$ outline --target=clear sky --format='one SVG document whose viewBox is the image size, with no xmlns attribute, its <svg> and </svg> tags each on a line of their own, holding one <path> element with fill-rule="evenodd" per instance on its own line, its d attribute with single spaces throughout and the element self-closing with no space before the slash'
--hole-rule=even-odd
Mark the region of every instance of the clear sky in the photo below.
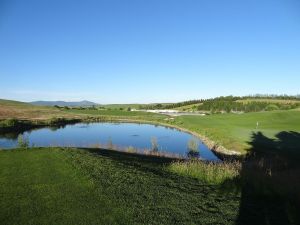
<svg viewBox="0 0 300 225">
<path fill-rule="evenodd" d="M 25 101 L 40 100 L 89 100 L 101 103 L 132 103 L 169 102 L 212 97 L 222 95 L 243 95 L 259 93 L 282 94 L 300 94 L 300 0 L 113 0 L 68 0 L 0 0 L 0 98 L 13 99 Z"/>
</svg>

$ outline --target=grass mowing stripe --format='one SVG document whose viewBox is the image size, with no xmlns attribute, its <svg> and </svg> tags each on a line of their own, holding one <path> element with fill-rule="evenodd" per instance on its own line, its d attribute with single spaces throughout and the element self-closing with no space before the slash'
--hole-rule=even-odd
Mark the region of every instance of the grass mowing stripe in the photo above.
<svg viewBox="0 0 300 225">
<path fill-rule="evenodd" d="M 59 150 L 53 149 L 35 149 L 33 150 L 4 151 L 0 153 L 0 163 L 1 167 L 0 178 L 0 196 L 1 200 L 0 207 L 0 216 L 2 224 L 91 224 L 119 224 L 123 221 L 126 221 L 126 217 L 123 212 L 119 211 L 118 207 L 114 205 L 95 187 L 94 183 L 81 173 L 70 165 L 66 163 L 63 154 L 59 154 Z"/>
</svg>

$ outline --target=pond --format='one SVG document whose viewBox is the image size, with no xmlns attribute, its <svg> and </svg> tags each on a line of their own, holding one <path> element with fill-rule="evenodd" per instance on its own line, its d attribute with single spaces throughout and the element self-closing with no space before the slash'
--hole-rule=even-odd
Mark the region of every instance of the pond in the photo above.
<svg viewBox="0 0 300 225">
<path fill-rule="evenodd" d="M 188 142 L 192 139 L 199 144 L 199 157 L 206 160 L 218 160 L 218 157 L 198 138 L 188 133 L 180 131 L 176 129 L 167 127 L 148 124 L 124 123 L 117 123 L 99 122 L 97 123 L 79 123 L 71 125 L 67 125 L 62 127 L 48 127 L 26 131 L 22 133 L 24 138 L 28 140 L 30 146 L 43 147 L 53 146 L 70 147 L 80 147 L 107 146 L 109 143 L 123 148 L 131 146 L 137 149 L 152 149 L 151 139 L 155 139 L 158 145 L 158 152 L 165 152 L 186 157 L 188 156 Z M 0 134 L 0 148 L 6 149 L 18 147 L 18 134 L 14 133 Z"/>
</svg>

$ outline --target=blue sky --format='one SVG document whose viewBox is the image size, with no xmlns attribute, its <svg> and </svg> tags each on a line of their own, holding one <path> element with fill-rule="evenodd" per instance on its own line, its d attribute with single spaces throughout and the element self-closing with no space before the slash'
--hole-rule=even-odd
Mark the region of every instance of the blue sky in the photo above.
<svg viewBox="0 0 300 225">
<path fill-rule="evenodd" d="M 259 93 L 286 94 L 300 94 L 300 1 L 296 0 L 167 0 L 100 0 L 96 1 L 38 0 L 0 0 L 0 98 L 14 99 L 23 101 L 42 100 L 81 100 L 85 99 L 101 103 L 132 103 L 169 102 L 212 97 L 222 95 L 243 95 Z"/>
</svg>

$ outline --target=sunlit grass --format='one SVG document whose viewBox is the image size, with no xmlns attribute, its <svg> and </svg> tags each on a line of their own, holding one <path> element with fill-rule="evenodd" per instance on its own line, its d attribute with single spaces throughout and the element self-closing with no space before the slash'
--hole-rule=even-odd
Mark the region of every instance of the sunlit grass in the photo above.
<svg viewBox="0 0 300 225">
<path fill-rule="evenodd" d="M 208 162 L 203 161 L 194 159 L 194 160 L 174 162 L 167 166 L 167 170 L 168 170 L 177 174 L 194 178 L 198 179 L 206 183 L 211 184 L 221 184 L 229 179 L 234 179 L 239 177 L 240 172 L 241 168 L 241 164 L 238 162 L 224 162 L 220 163 Z"/>
</svg>

